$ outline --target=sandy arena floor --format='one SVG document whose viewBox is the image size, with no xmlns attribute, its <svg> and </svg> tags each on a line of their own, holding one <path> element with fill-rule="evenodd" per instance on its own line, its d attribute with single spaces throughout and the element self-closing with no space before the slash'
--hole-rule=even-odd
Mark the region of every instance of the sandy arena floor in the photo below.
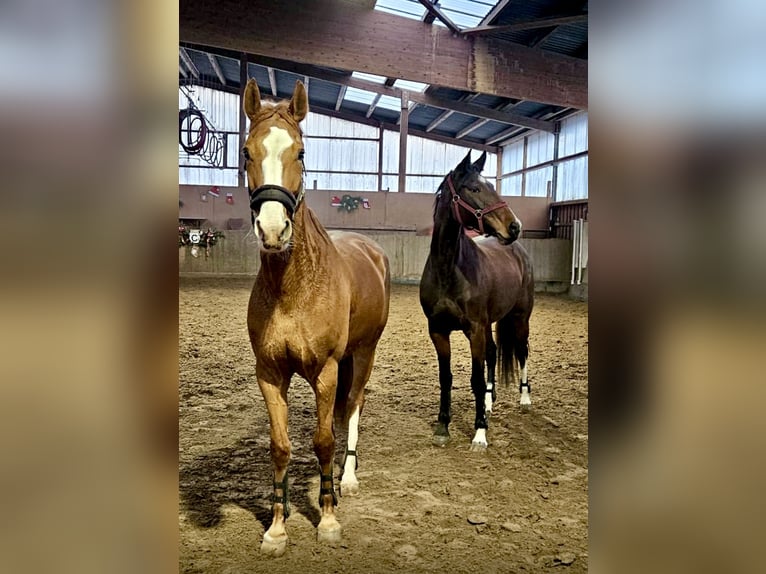
<svg viewBox="0 0 766 574">
<path fill-rule="evenodd" d="M 393 287 L 389 323 L 381 339 L 360 424 L 359 457 L 360 496 L 341 498 L 337 513 L 344 530 L 343 543 L 334 548 L 316 543 L 318 468 L 311 441 L 315 425 L 315 399 L 307 383 L 296 376 L 290 388 L 290 433 L 293 451 L 289 472 L 293 513 L 286 523 L 290 539 L 286 555 L 275 560 L 260 557 L 260 538 L 270 522 L 271 471 L 267 414 L 254 375 L 254 360 L 246 331 L 246 308 L 253 279 L 182 278 L 180 284 L 180 571 L 189 573 L 302 572 L 316 573 L 439 572 L 459 573 L 587 571 L 588 478 L 587 467 L 588 347 L 587 304 L 547 295 L 538 295 L 531 322 L 529 375 L 533 391 L 531 412 L 520 412 L 517 389 L 500 387 L 488 434 L 490 445 L 486 453 L 470 453 L 474 413 L 469 381 L 471 357 L 463 334 L 453 333 L 453 416 L 450 445 L 442 449 L 431 445 L 431 427 L 438 413 L 438 374 L 436 357 L 419 303 L 417 286 Z M 335 471 L 337 476 L 345 444 L 338 440 Z"/>
</svg>

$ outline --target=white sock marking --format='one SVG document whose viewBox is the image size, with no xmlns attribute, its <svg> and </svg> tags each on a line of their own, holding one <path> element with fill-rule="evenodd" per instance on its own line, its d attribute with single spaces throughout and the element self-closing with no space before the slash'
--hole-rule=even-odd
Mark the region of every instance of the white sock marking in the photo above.
<svg viewBox="0 0 766 574">
<path fill-rule="evenodd" d="M 520 405 L 531 405 L 531 398 L 528 390 L 527 381 L 527 368 L 526 364 L 521 370 L 521 388 L 522 388 L 520 400 Z"/>
<path fill-rule="evenodd" d="M 486 429 L 481 428 L 476 430 L 476 434 L 472 441 L 472 444 L 480 444 L 487 447 Z"/>
<path fill-rule="evenodd" d="M 349 420 L 348 431 L 348 439 L 347 450 L 356 451 L 358 436 L 358 427 L 360 414 L 359 407 L 356 407 L 353 412 Z M 358 482 L 355 475 L 357 459 L 354 455 L 349 455 L 346 459 L 343 471 L 342 483 L 354 483 Z"/>
<path fill-rule="evenodd" d="M 489 391 L 485 393 L 485 410 L 487 414 L 491 413 L 493 404 L 492 399 L 492 393 L 493 392 Z"/>
</svg>

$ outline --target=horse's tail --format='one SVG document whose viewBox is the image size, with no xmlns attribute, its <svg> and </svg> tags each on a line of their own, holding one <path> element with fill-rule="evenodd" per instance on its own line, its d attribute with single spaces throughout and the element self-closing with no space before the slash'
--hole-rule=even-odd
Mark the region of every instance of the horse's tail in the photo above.
<svg viewBox="0 0 766 574">
<path fill-rule="evenodd" d="M 338 380 L 336 390 L 336 395 L 334 411 L 334 417 L 337 425 L 343 425 L 348 415 L 347 410 L 347 404 L 353 380 L 353 356 L 350 356 L 340 361 L 338 369 Z"/>
<path fill-rule="evenodd" d="M 516 353 L 521 350 L 521 346 L 525 347 L 525 352 L 528 352 L 527 341 L 521 341 L 517 340 L 516 333 L 515 318 L 510 312 L 496 323 L 496 331 L 497 363 L 499 367 L 498 380 L 502 382 L 506 388 L 516 379 Z"/>
</svg>

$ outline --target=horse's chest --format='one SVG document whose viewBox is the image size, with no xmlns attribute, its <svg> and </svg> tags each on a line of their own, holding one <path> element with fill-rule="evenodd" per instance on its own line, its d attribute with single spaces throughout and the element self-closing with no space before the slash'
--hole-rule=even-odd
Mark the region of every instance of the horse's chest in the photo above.
<svg viewBox="0 0 766 574">
<path fill-rule="evenodd" d="M 264 359 L 297 361 L 308 364 L 316 362 L 336 354 L 336 350 L 345 348 L 346 341 L 348 334 L 347 323 L 333 322 L 315 318 L 309 314 L 292 312 L 276 309 L 271 315 L 261 320 L 253 321 L 250 326 L 251 334 L 257 354 Z"/>
</svg>

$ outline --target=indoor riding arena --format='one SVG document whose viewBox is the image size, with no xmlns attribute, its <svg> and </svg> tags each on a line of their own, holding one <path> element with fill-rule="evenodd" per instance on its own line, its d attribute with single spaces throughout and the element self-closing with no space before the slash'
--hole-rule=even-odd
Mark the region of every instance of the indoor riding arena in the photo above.
<svg viewBox="0 0 766 574">
<path fill-rule="evenodd" d="M 307 3 L 184 0 L 180 7 L 179 88 L 179 483 L 180 571 L 189 573 L 300 572 L 584 572 L 588 570 L 588 225 L 587 4 L 550 0 L 326 0 Z M 320 536 L 330 498 L 316 453 L 318 400 L 311 383 L 294 373 L 287 391 L 288 487 L 281 492 L 272 458 L 273 421 L 259 386 L 248 308 L 258 273 L 279 293 L 308 293 L 326 275 L 341 274 L 340 264 L 278 282 L 274 270 L 300 256 L 313 229 L 301 227 L 309 209 L 325 230 L 358 233 L 374 241 L 387 256 L 391 287 L 387 322 L 378 342 L 364 396 L 355 449 L 359 493 L 340 486 L 348 442 L 356 441 L 356 423 L 335 424 L 334 512 L 343 534 L 332 541 Z M 477 373 L 468 339 L 459 329 L 451 334 L 452 393 L 448 443 L 437 446 L 434 439 L 440 408 L 440 367 L 419 293 L 427 262 L 446 247 L 442 232 L 452 224 L 458 244 L 494 242 L 527 253 L 534 274 L 534 305 L 529 321 L 528 357 L 521 380 L 528 378 L 531 406 L 520 405 L 519 364 L 510 385 L 497 381 L 495 401 L 487 418 L 486 448 L 474 448 L 478 404 L 472 392 Z M 276 126 L 262 142 L 254 143 L 266 101 L 281 102 L 303 132 L 277 145 Z M 347 291 L 340 287 L 291 316 L 295 331 L 334 308 Z M 282 251 L 272 252 L 262 223 L 267 206 L 285 216 Z M 287 544 L 269 555 L 265 548 L 289 495 L 290 514 L 283 523 Z M 489 187 L 490 207 L 480 202 L 486 192 L 460 182 L 461 168 Z M 279 348 L 292 334 L 278 330 L 260 346 Z M 500 216 L 521 222 L 519 235 L 509 238 Z M 290 185 L 287 174 L 288 161 L 298 162 L 298 185 Z M 450 190 L 453 195 L 442 222 L 439 199 Z M 353 270 L 345 275 L 352 285 L 362 277 Z M 499 292 L 520 288 L 510 278 Z"/>
</svg>

